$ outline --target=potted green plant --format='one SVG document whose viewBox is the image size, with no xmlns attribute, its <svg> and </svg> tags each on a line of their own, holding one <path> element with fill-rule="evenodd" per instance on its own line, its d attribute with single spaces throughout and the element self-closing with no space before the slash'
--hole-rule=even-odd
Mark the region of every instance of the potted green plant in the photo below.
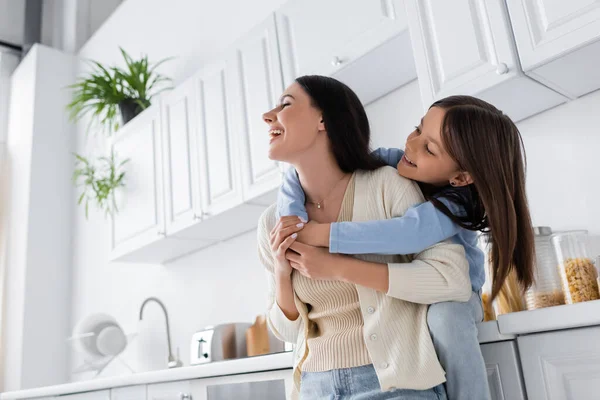
<svg viewBox="0 0 600 400">
<path fill-rule="evenodd" d="M 125 61 L 126 67 L 120 68 L 115 66 L 107 67 L 96 61 L 90 60 L 91 71 L 86 75 L 78 79 L 74 84 L 68 87 L 73 90 L 73 99 L 67 106 L 71 120 L 75 122 L 87 115 L 92 114 L 87 128 L 86 133 L 93 123 L 98 123 L 110 134 L 117 130 L 121 123 L 125 124 L 151 105 L 152 98 L 165 90 L 172 89 L 169 84 L 172 80 L 156 72 L 157 67 L 169 59 L 164 59 L 154 64 L 149 63 L 147 55 L 142 56 L 140 60 L 134 60 L 120 47 L 121 53 Z"/>
<path fill-rule="evenodd" d="M 110 156 L 100 157 L 94 162 L 85 157 L 75 153 L 76 163 L 72 178 L 75 185 L 83 189 L 78 199 L 78 204 L 85 203 L 85 214 L 87 220 L 89 211 L 89 204 L 94 202 L 98 209 L 103 210 L 106 216 L 112 216 L 118 212 L 117 204 L 115 198 L 115 190 L 125 186 L 124 180 L 125 174 L 123 167 L 129 160 L 118 161 L 114 152 L 111 152 Z"/>
</svg>

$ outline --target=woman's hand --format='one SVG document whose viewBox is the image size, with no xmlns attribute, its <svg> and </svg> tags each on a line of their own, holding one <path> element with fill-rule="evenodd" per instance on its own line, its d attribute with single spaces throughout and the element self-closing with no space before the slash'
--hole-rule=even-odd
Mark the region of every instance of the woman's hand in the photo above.
<svg viewBox="0 0 600 400">
<path fill-rule="evenodd" d="M 306 277 L 313 279 L 326 280 L 343 280 L 344 264 L 346 260 L 347 256 L 336 254 L 330 254 L 327 249 L 320 247 L 315 247 L 299 242 L 295 242 L 290 245 L 288 250 L 285 255 L 291 267 L 299 272 Z"/>
<path fill-rule="evenodd" d="M 292 269 L 289 262 L 286 258 L 286 253 L 291 244 L 296 240 L 298 231 L 302 229 L 304 225 L 297 216 L 288 216 L 284 217 L 281 217 L 279 221 L 275 226 L 270 233 L 270 245 L 272 254 L 275 260 L 275 274 L 277 275 L 290 277 Z"/>
</svg>

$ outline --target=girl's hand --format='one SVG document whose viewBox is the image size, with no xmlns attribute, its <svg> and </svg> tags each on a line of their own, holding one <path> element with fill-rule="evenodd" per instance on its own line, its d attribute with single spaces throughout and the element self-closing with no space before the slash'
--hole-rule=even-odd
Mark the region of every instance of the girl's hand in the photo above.
<svg viewBox="0 0 600 400">
<path fill-rule="evenodd" d="M 297 232 L 301 230 L 304 225 L 297 216 L 287 216 L 285 217 L 281 217 L 279 221 L 275 226 L 270 233 L 270 245 L 272 254 L 275 260 L 275 274 L 278 275 L 289 277 L 293 270 L 285 256 L 290 245 L 296 240 Z"/>
<path fill-rule="evenodd" d="M 291 267 L 310 279 L 329 280 L 343 280 L 344 263 L 346 256 L 335 254 L 330 254 L 326 248 L 310 246 L 299 242 L 295 242 L 290 245 L 288 250 L 285 255 Z"/>
</svg>

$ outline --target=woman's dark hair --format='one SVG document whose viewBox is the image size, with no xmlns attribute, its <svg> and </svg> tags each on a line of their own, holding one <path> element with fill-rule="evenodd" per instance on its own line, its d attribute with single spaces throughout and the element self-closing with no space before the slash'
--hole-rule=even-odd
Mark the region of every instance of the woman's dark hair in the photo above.
<svg viewBox="0 0 600 400">
<path fill-rule="evenodd" d="M 371 155 L 370 146 L 370 130 L 368 118 L 364 108 L 357 96 L 348 86 L 337 80 L 326 76 L 308 75 L 297 78 L 296 81 L 309 96 L 313 106 L 322 112 L 323 120 L 331 146 L 331 150 L 341 170 L 345 172 L 353 172 L 357 170 L 373 170 L 386 165 L 383 161 Z"/>
<path fill-rule="evenodd" d="M 429 192 L 428 198 L 439 209 L 460 226 L 467 229 L 491 232 L 491 254 L 492 298 L 496 297 L 508 275 L 514 271 L 523 291 L 533 283 L 534 247 L 534 237 L 525 188 L 525 155 L 522 138 L 518 129 L 512 120 L 491 104 L 470 96 L 451 96 L 435 102 L 431 107 L 438 107 L 445 110 L 441 134 L 443 143 L 450 156 L 456 161 L 460 169 L 469 173 L 473 179 L 473 183 L 464 187 L 454 188 L 450 186 L 439 189 L 436 193 Z M 454 215 L 438 198 L 444 197 L 462 207 L 465 212 L 460 215 Z"/>
</svg>

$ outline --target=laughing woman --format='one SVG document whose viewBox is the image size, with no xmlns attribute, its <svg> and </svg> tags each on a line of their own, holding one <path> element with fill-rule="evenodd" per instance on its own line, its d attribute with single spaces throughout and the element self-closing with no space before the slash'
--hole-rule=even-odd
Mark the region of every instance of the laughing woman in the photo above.
<svg viewBox="0 0 600 400">
<path fill-rule="evenodd" d="M 294 367 L 294 396 L 303 399 L 446 399 L 443 383 L 445 378 L 434 348 L 427 324 L 427 305 L 443 301 L 468 301 L 471 295 L 468 265 L 463 246 L 442 242 L 412 256 L 367 255 L 352 257 L 330 254 L 326 249 L 313 247 L 294 241 L 303 223 L 298 217 L 278 217 L 274 204 L 260 218 L 258 233 L 260 259 L 268 271 L 269 283 L 268 325 L 274 334 L 282 340 L 296 344 Z M 411 207 L 421 203 L 424 199 L 416 183 L 398 175 L 395 169 L 383 166 L 369 151 L 370 132 L 365 110 L 352 90 L 334 79 L 320 76 L 304 76 L 296 80 L 283 94 L 277 107 L 263 114 L 271 135 L 269 158 L 289 163 L 295 167 L 307 199 L 309 219 L 321 223 L 388 219 L 401 216 Z"/>
</svg>

